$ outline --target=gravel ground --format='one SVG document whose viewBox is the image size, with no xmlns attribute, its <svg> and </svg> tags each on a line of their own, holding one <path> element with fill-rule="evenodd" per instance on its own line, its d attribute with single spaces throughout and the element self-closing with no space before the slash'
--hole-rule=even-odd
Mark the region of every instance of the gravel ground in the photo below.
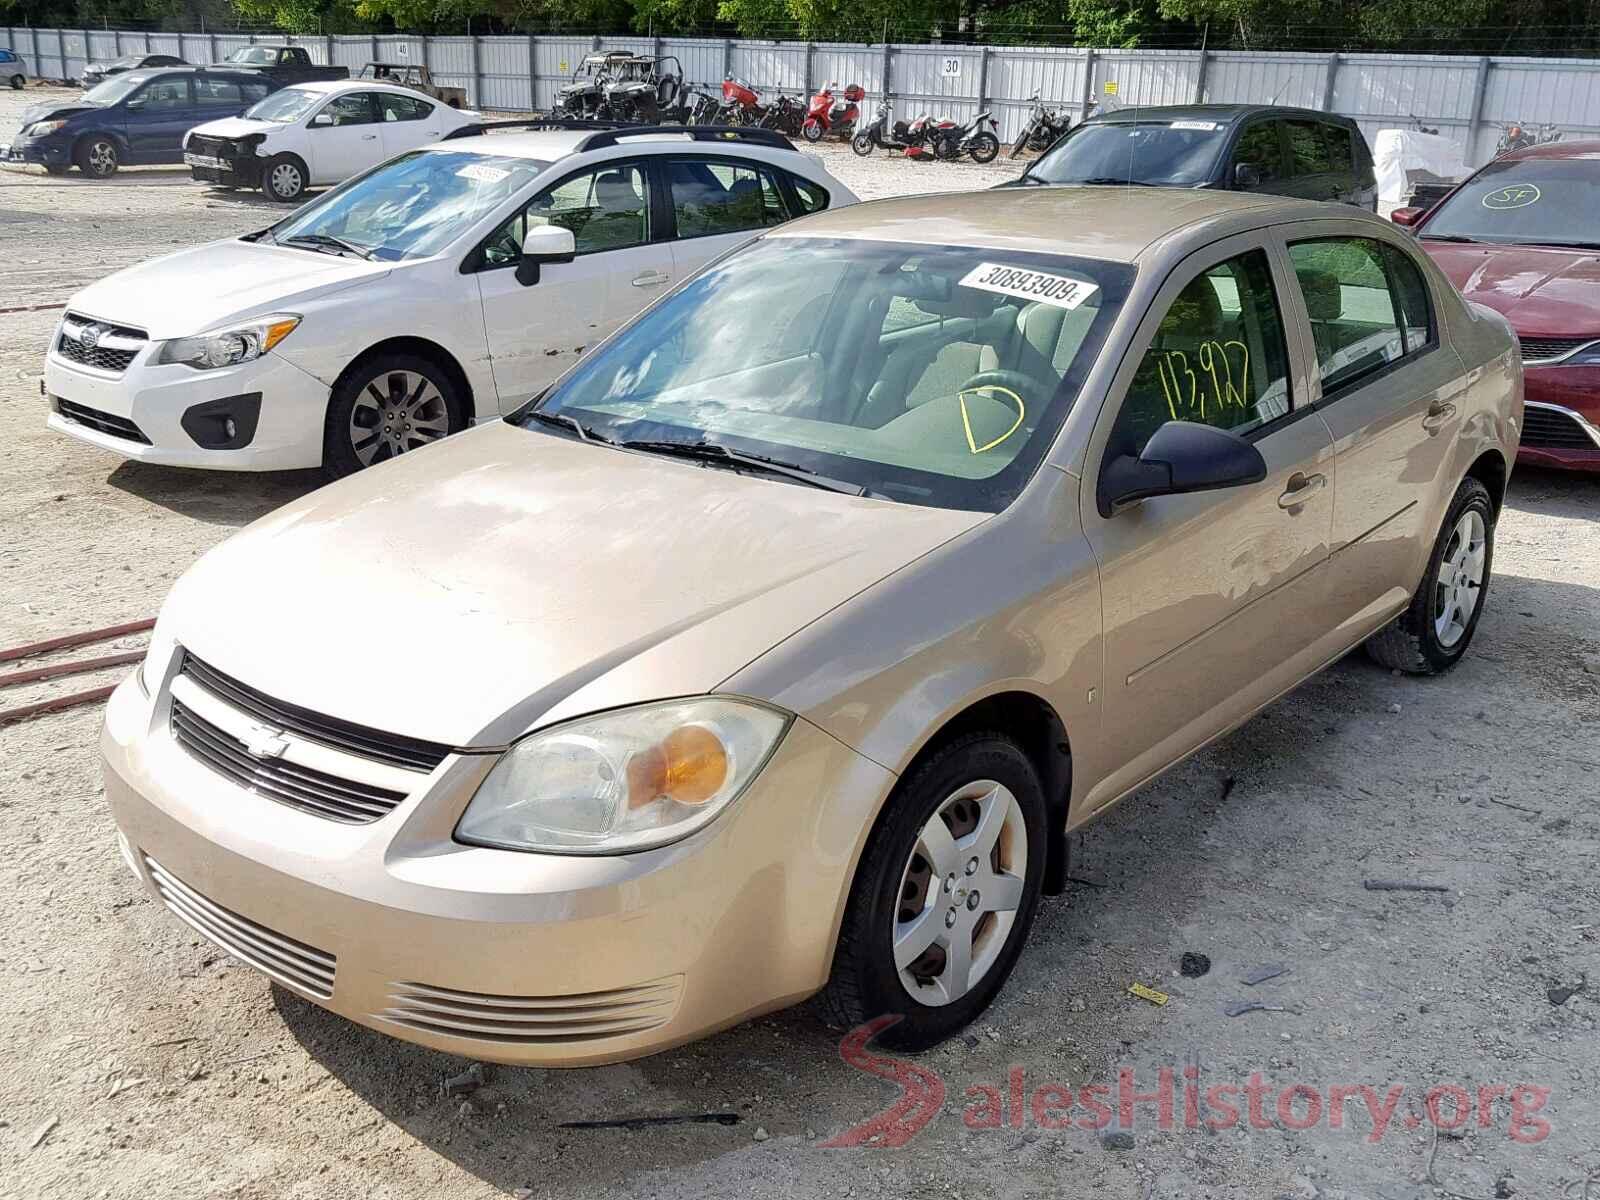
<svg viewBox="0 0 1600 1200">
<path fill-rule="evenodd" d="M 14 1050 L 0 1081 L 0 1196 L 402 1197 L 803 1195 L 1217 1197 L 1371 1200 L 1593 1196 L 1580 1182 L 1600 1167 L 1600 986 L 1550 993 L 1600 975 L 1595 855 L 1600 846 L 1600 481 L 1519 471 L 1499 531 L 1495 584 L 1472 653 L 1444 680 L 1395 678 L 1354 655 L 1124 804 L 1077 839 L 1070 894 L 1046 904 L 1015 978 L 973 1033 L 917 1059 L 946 1086 L 942 1112 L 901 1149 L 821 1145 L 894 1101 L 897 1089 L 844 1063 L 828 1033 L 802 1008 L 636 1064 L 568 1073 L 502 1069 L 466 1104 L 439 1091 L 464 1062 L 396 1042 L 324 1014 L 215 952 L 143 895 L 118 860 L 97 777 L 93 706 L 0 730 L 0 888 L 12 897 L 0 922 L 0 1014 Z M 128 171 L 105 183 L 0 170 L 0 646 L 152 615 L 174 576 L 229 532 L 316 484 L 314 476 L 212 476 L 136 466 L 46 433 L 37 380 L 55 308 L 91 278 L 170 248 L 263 225 L 275 207 L 201 189 L 170 168 Z M 1162 1068 L 1195 1068 L 1200 1086 L 1270 1084 L 1404 1089 L 1381 1138 L 1361 1099 L 1303 1132 L 1268 1106 L 1259 1127 L 1185 1130 L 1161 1130 L 1151 1104 L 1140 1105 L 1131 1145 L 1007 1110 L 1000 1128 L 983 1128 L 984 1091 L 1116 1083 L 1123 1067 L 1149 1092 Z M 830 149 L 829 164 L 863 196 L 983 185 L 1015 169 L 862 161 Z M 1523 1084 L 1550 1090 L 1515 1138 L 1509 1102 L 1437 1139 L 1421 1117 L 1428 1087 Z M 700 1112 L 728 1113 L 739 1122 L 606 1130 L 561 1128 L 566 1121 Z M 1366 892 L 1365 877 L 1421 879 L 1448 885 L 1448 894 Z M 100 677 L 7 691 L 7 706 L 86 686 Z M 1244 968 L 1274 960 L 1290 972 L 1253 988 L 1237 982 Z M 30 92 L 0 95 L 0 138 L 9 134 Z M 1227 1018 L 1220 1006 L 1244 997 L 1286 1008 Z M 1128 995 L 1134 980 L 1171 994 L 1163 1008 Z M 1210 956 L 1209 974 L 1180 976 L 1184 951 Z"/>
</svg>

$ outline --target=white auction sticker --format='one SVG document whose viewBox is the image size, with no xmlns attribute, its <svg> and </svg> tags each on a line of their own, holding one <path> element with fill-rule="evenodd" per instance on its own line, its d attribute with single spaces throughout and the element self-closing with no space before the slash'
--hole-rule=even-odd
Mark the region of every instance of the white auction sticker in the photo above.
<svg viewBox="0 0 1600 1200">
<path fill-rule="evenodd" d="M 1029 300 L 1037 301 L 1068 310 L 1077 308 L 1098 290 L 1098 285 L 1084 279 L 993 263 L 982 263 L 959 281 L 959 285 Z"/>
<path fill-rule="evenodd" d="M 509 171 L 484 164 L 469 164 L 456 172 L 456 176 L 484 183 L 497 183 L 508 177 Z"/>
<path fill-rule="evenodd" d="M 1177 120 L 1170 123 L 1169 127 L 1173 129 L 1212 132 L 1216 131 L 1218 127 L 1217 123 L 1213 122 L 1197 120 Z"/>
</svg>

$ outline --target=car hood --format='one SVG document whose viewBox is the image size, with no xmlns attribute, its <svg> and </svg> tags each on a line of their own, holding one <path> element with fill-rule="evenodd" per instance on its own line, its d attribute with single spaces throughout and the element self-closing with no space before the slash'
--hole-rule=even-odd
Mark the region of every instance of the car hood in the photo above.
<svg viewBox="0 0 1600 1200">
<path fill-rule="evenodd" d="M 236 116 L 216 120 L 202 124 L 190 130 L 185 140 L 195 135 L 234 139 L 257 133 L 270 133 L 288 128 L 285 124 Z"/>
<path fill-rule="evenodd" d="M 659 457 L 614 450 L 496 421 L 308 495 L 265 518 L 206 555 L 175 585 L 159 630 L 217 668 L 275 699 L 384 731 L 462 746 L 500 746 L 532 726 L 621 705 L 711 691 L 753 659 L 849 598 L 986 517 L 851 496 Z"/>
<path fill-rule="evenodd" d="M 63 118 L 97 110 L 98 106 L 85 104 L 80 101 L 63 101 L 45 101 L 28 106 L 22 111 L 19 128 L 25 128 L 40 121 L 55 118 Z"/>
<path fill-rule="evenodd" d="M 1422 240 L 1423 247 L 1466 298 L 1505 315 L 1519 334 L 1526 337 L 1574 337 L 1600 333 L 1600 254 L 1594 251 L 1471 243 L 1454 243 Z"/>
<path fill-rule="evenodd" d="M 72 311 L 111 323 L 142 328 L 154 340 L 197 334 L 232 319 L 262 315 L 274 311 L 294 311 L 299 304 L 388 273 L 395 264 L 236 240 L 225 240 L 181 251 L 112 274 L 74 295 L 67 305 Z"/>
</svg>

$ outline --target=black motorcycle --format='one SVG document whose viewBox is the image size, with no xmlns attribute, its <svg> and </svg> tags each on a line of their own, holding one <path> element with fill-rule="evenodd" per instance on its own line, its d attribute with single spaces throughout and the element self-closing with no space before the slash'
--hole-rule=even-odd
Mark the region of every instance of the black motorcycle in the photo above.
<svg viewBox="0 0 1600 1200">
<path fill-rule="evenodd" d="M 1026 150 L 1041 153 L 1047 149 L 1061 136 L 1069 130 L 1070 118 L 1064 109 L 1051 110 L 1042 103 L 1040 92 L 1031 97 L 1032 109 L 1028 121 L 1010 149 L 1009 157 L 1016 159 Z"/>
<path fill-rule="evenodd" d="M 705 90 L 708 85 L 691 85 L 684 95 L 683 102 L 683 123 L 690 125 L 708 125 L 715 124 L 721 102 L 720 98 Z"/>
<path fill-rule="evenodd" d="M 967 125 L 944 123 L 938 131 L 932 147 L 935 157 L 943 161 L 953 161 L 965 154 L 978 163 L 992 162 L 999 154 L 998 122 L 994 119 L 990 110 L 983 110 Z"/>
<path fill-rule="evenodd" d="M 759 127 L 773 129 L 791 137 L 799 136 L 805 116 L 805 110 L 798 100 L 787 95 L 781 95 L 767 109 L 758 122 Z"/>
</svg>

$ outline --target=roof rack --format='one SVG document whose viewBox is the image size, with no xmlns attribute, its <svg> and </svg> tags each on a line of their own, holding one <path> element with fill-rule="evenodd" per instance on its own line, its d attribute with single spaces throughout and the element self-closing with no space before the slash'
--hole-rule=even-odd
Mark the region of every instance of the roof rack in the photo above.
<svg viewBox="0 0 1600 1200">
<path fill-rule="evenodd" d="M 623 122 L 557 117 L 537 117 L 528 119 L 497 121 L 466 125 L 447 133 L 441 140 L 452 140 L 479 135 L 493 130 L 514 129 L 537 131 L 608 131 L 621 127 Z"/>
<path fill-rule="evenodd" d="M 646 126 L 617 124 L 602 132 L 595 133 L 579 142 L 574 152 L 579 153 L 618 145 L 622 139 L 643 136 L 672 135 L 687 135 L 692 141 L 715 142 L 739 142 L 792 151 L 797 148 L 785 135 L 774 129 L 751 127 L 666 125 Z"/>
</svg>

